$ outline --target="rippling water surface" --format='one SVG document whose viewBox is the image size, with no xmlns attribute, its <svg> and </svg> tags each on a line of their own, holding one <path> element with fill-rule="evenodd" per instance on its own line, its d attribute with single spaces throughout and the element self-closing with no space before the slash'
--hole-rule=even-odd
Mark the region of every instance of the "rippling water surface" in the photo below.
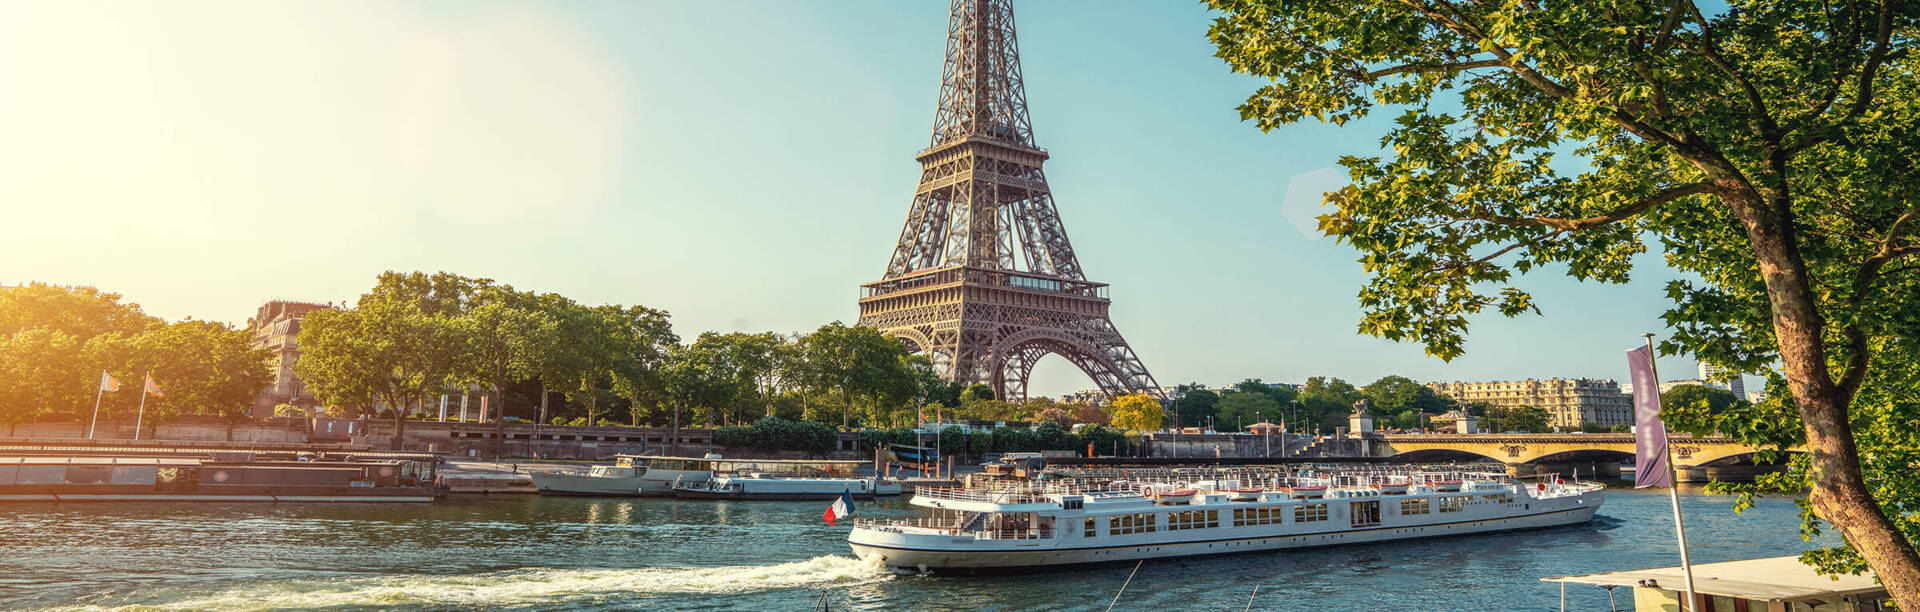
<svg viewBox="0 0 1920 612">
<path fill-rule="evenodd" d="M 431 505 L 221 504 L 0 505 L 0 608 L 173 609 L 552 609 L 807 610 L 823 591 L 836 609 L 1104 610 L 1132 569 L 1131 565 L 989 578 L 897 577 L 853 559 L 844 543 L 846 529 L 821 522 L 822 503 L 490 497 L 457 499 Z M 1259 584 L 1253 609 L 1409 610 L 1558 609 L 1559 587 L 1540 577 L 1678 564 L 1666 494 L 1615 488 L 1593 524 L 1541 531 L 1146 562 L 1114 609 L 1243 609 Z M 1730 511 L 1729 498 L 1683 495 L 1693 558 L 1702 562 L 1794 553 L 1811 546 L 1797 535 L 1797 509 L 1789 500 L 1771 499 L 1740 515 Z M 1569 610 L 1604 610 L 1607 594 L 1594 586 L 1569 586 Z M 862 516 L 917 514 L 900 499 L 858 504 Z"/>
</svg>

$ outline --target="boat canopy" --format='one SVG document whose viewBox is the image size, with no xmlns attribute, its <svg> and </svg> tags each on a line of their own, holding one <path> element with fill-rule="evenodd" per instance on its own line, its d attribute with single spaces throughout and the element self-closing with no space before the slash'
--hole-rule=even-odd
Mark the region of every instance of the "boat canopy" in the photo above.
<svg viewBox="0 0 1920 612">
<path fill-rule="evenodd" d="M 651 469 L 672 470 L 703 471 L 721 474 L 750 473 L 800 477 L 842 477 L 854 475 L 858 467 L 865 465 L 866 461 L 848 460 L 759 459 L 731 458 L 706 458 L 618 455 L 617 465 L 643 466 Z"/>
</svg>

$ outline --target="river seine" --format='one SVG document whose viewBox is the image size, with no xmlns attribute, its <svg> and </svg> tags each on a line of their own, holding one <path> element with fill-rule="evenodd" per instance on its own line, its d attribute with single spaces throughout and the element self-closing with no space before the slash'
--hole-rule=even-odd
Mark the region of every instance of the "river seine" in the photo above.
<svg viewBox="0 0 1920 612">
<path fill-rule="evenodd" d="M 494 497 L 458 498 L 432 505 L 174 504 L 0 505 L 0 608 L 143 609 L 576 609 L 805 610 L 823 594 L 835 609 L 995 610 L 1104 610 L 1133 565 L 999 577 L 894 576 L 855 560 L 844 542 L 847 528 L 823 524 L 824 503 Z M 1595 522 L 1550 530 L 1270 553 L 1146 562 L 1114 608 L 1132 610 L 1244 609 L 1258 584 L 1251 609 L 1408 610 L 1557 610 L 1560 588 L 1540 577 L 1678 564 L 1666 493 L 1614 488 Z M 1798 535 L 1797 507 L 1788 499 L 1769 499 L 1740 515 L 1731 511 L 1729 498 L 1694 493 L 1682 497 L 1694 560 L 1704 562 L 1796 553 L 1811 546 Z M 1607 594 L 1596 586 L 1568 586 L 1568 610 L 1605 610 Z M 858 505 L 859 516 L 912 516 L 903 498 Z"/>
</svg>

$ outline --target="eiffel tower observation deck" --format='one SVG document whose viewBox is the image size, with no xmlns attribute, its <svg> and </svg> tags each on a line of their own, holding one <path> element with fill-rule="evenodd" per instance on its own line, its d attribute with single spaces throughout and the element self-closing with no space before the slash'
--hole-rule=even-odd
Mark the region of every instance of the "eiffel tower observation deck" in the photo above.
<svg viewBox="0 0 1920 612">
<path fill-rule="evenodd" d="M 939 101 L 930 146 L 916 156 L 924 169 L 905 223 L 882 280 L 862 285 L 859 322 L 909 343 L 914 351 L 929 356 L 940 376 L 964 384 L 989 384 L 999 399 L 1023 400 L 1035 362 L 1049 354 L 1060 355 L 1087 374 L 1108 397 L 1131 392 L 1159 393 L 1156 382 L 1110 320 L 1107 284 L 1086 280 L 1053 201 L 1041 166 L 1050 156 L 1034 142 L 1019 61 L 1013 11 L 1008 0 L 953 0 Z"/>
</svg>

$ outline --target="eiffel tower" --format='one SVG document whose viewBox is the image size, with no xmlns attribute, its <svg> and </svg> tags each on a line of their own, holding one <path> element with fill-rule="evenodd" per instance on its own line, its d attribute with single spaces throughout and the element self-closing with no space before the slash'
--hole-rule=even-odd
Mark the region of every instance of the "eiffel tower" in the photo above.
<svg viewBox="0 0 1920 612">
<path fill-rule="evenodd" d="M 882 280 L 862 285 L 859 322 L 906 341 L 914 351 L 929 356 L 941 377 L 966 384 L 988 384 L 1000 400 L 1022 400 L 1035 362 L 1049 354 L 1060 355 L 1086 373 L 1109 398 L 1134 391 L 1160 395 L 1158 385 L 1112 323 L 1106 285 L 1085 279 L 1054 205 L 1041 166 L 1050 156 L 1034 143 L 1021 74 L 1012 8 L 1007 0 L 952 0 L 942 83 L 930 146 L 916 156 L 924 169 L 910 211 Z"/>
</svg>

